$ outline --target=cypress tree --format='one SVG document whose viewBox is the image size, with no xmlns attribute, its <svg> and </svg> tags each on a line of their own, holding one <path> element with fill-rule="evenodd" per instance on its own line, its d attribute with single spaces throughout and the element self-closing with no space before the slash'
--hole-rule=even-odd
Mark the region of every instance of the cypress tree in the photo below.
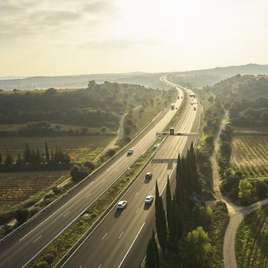
<svg viewBox="0 0 268 268">
<path fill-rule="evenodd" d="M 45 140 L 45 158 L 46 162 L 49 162 L 50 158 L 49 150 L 47 142 Z"/>
<path fill-rule="evenodd" d="M 3 161 L 1 151 L 0 153 L 0 165 L 2 162 Z"/>
<path fill-rule="evenodd" d="M 171 235 L 171 232 L 172 234 L 174 229 L 173 224 L 174 220 L 172 208 L 172 202 L 171 191 L 169 178 L 167 178 L 166 196 L 166 205 L 167 217 L 167 221 L 168 225 L 169 235 Z"/>
<path fill-rule="evenodd" d="M 146 252 L 145 265 L 146 268 L 158 268 L 160 267 L 159 262 L 159 256 L 157 244 L 155 239 L 155 235 L 153 231 L 152 236 L 148 243 Z"/>
<path fill-rule="evenodd" d="M 157 235 L 159 242 L 159 243 L 164 254 L 165 254 L 165 252 L 167 244 L 167 228 L 165 211 L 164 209 L 162 197 L 159 194 L 159 192 L 157 182 L 156 183 L 156 192 L 155 197 L 156 195 L 155 204 L 155 211 L 156 227 Z"/>
<path fill-rule="evenodd" d="M 12 165 L 14 161 L 14 160 L 11 154 L 7 151 L 5 162 L 5 165 L 8 167 Z"/>
</svg>

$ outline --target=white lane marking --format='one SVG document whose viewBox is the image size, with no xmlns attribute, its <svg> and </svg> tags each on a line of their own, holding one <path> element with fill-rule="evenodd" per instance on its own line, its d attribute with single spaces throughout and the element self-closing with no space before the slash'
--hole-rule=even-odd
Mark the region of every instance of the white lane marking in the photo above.
<svg viewBox="0 0 268 268">
<path fill-rule="evenodd" d="M 43 235 L 41 235 L 40 235 L 31 242 L 34 243 L 38 241 L 38 239 L 39 241 L 42 236 Z"/>
<path fill-rule="evenodd" d="M 102 264 L 99 264 L 98 268 L 101 268 L 102 266 Z"/>
<path fill-rule="evenodd" d="M 125 232 L 121 232 L 119 236 L 118 235 L 118 239 L 122 239 L 121 238 L 124 233 Z"/>
<path fill-rule="evenodd" d="M 134 244 L 142 230 L 145 224 L 145 221 L 139 230 L 133 241 L 130 246 L 122 260 L 118 266 L 118 268 L 120 268 L 124 262 L 126 258 Z"/>
<path fill-rule="evenodd" d="M 104 240 L 108 235 L 108 233 L 105 233 L 101 239 Z"/>
</svg>

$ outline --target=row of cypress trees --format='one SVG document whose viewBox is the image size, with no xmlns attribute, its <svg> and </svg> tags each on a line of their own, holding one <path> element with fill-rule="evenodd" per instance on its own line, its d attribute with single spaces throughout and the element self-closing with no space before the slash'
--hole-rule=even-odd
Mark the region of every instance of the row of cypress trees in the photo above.
<svg viewBox="0 0 268 268">
<path fill-rule="evenodd" d="M 43 151 L 38 148 L 32 149 L 27 143 L 22 153 L 18 153 L 16 159 L 7 151 L 5 158 L 4 160 L 0 152 L 0 169 L 5 171 L 34 170 L 42 168 L 43 169 L 53 169 L 53 168 L 57 169 L 62 167 L 64 168 L 68 168 L 70 163 L 70 159 L 68 154 L 64 152 L 58 147 L 50 150 L 48 146 L 47 142 L 45 142 Z"/>
<path fill-rule="evenodd" d="M 167 179 L 167 183 L 165 195 L 165 207 L 163 198 L 159 193 L 158 186 L 156 182 L 155 193 L 155 224 L 156 234 L 153 232 L 152 236 L 148 243 L 145 262 L 146 262 L 146 268 L 156 268 L 160 267 L 160 255 L 164 257 L 170 255 L 175 256 L 178 266 L 176 267 L 187 267 L 185 266 L 180 266 L 184 261 L 184 256 L 183 251 L 185 239 L 188 233 L 199 225 L 202 225 L 202 217 L 200 217 L 205 207 L 203 200 L 202 202 L 201 185 L 201 181 L 198 174 L 196 156 L 193 146 L 192 144 L 184 159 L 178 156 L 176 172 L 176 184 L 174 194 L 172 193 L 169 178 Z"/>
</svg>

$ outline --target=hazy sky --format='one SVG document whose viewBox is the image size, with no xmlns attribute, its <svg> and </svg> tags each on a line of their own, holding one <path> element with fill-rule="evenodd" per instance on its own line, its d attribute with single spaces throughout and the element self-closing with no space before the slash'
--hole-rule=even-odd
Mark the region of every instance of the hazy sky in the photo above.
<svg viewBox="0 0 268 268">
<path fill-rule="evenodd" d="M 116 72 L 145 71 L 149 72 L 183 70 L 212 67 L 216 66 L 245 64 L 251 62 L 263 64 L 268 62 L 268 15 L 268 0 L 262 0 L 93 0 L 0 0 L 0 75 L 48 75 Z"/>
</svg>

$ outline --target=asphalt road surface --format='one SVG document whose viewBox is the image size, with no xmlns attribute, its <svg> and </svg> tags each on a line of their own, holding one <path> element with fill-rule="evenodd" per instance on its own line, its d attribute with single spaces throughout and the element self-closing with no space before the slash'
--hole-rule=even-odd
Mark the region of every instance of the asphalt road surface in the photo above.
<svg viewBox="0 0 268 268">
<path fill-rule="evenodd" d="M 69 225 L 91 204 L 107 189 L 112 185 L 114 181 L 130 167 L 156 140 L 156 132 L 162 132 L 177 111 L 169 109 L 159 122 L 154 126 L 139 140 L 134 145 L 134 154 L 129 157 L 123 155 L 95 178 L 74 194 L 65 196 L 58 205 L 59 206 L 53 209 L 44 215 L 41 215 L 28 224 L 0 243 L 0 267 L 7 268 L 12 268 L 21 267 L 37 254 L 51 241 L 56 237 Z M 176 106 L 181 105 L 182 99 L 176 101 Z M 167 149 L 173 150 L 171 143 L 168 143 Z M 181 91 L 179 94 L 184 95 Z M 115 219 L 121 219 L 120 217 Z"/>
<path fill-rule="evenodd" d="M 166 185 L 167 177 L 172 171 L 166 163 L 156 162 L 152 161 L 144 170 L 121 199 L 128 200 L 128 207 L 120 213 L 117 212 L 115 207 L 111 210 L 90 234 L 87 238 L 66 262 L 63 266 L 66 267 L 110 268 L 117 267 L 138 267 L 144 258 L 145 250 L 148 239 L 151 235 L 151 231 L 154 224 L 154 205 L 148 208 L 144 207 L 144 199 L 146 195 L 155 193 L 155 184 L 157 179 L 160 192 L 164 190 Z M 194 136 L 168 136 L 166 140 L 159 149 L 154 158 L 155 159 L 172 159 L 177 158 L 178 154 L 183 154 L 193 140 Z M 197 115 L 199 112 L 199 107 L 191 105 L 189 101 L 176 128 L 177 131 L 187 133 L 196 130 L 198 124 Z M 149 171 L 154 175 L 149 182 L 144 181 L 145 174 Z M 177 86 L 173 83 L 172 86 Z M 194 106 L 197 108 L 195 111 Z"/>
</svg>

